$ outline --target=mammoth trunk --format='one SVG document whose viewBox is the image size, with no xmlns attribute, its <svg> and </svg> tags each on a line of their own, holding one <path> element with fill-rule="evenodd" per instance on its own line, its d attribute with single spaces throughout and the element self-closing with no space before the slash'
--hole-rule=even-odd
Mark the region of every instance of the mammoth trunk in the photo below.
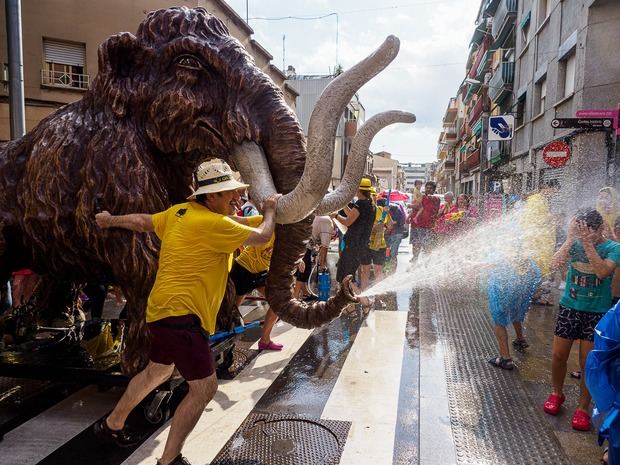
<svg viewBox="0 0 620 465">
<path fill-rule="evenodd" d="M 285 225 L 278 225 L 276 229 L 276 237 L 266 289 L 267 296 L 270 306 L 281 319 L 295 326 L 305 328 L 313 328 L 328 322 L 338 316 L 341 310 L 348 304 L 356 301 L 355 297 L 350 294 L 347 286 L 341 287 L 336 295 L 325 302 L 317 302 L 307 303 L 293 298 L 292 292 L 295 264 L 305 251 L 305 243 L 311 232 L 313 216 L 298 223 Z"/>
</svg>

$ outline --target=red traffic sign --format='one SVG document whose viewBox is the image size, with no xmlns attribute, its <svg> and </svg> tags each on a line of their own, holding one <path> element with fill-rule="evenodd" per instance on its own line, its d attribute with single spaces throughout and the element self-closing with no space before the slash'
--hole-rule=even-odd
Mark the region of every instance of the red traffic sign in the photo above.
<svg viewBox="0 0 620 465">
<path fill-rule="evenodd" d="M 571 151 L 569 145 L 562 141 L 553 141 L 546 146 L 543 150 L 543 160 L 549 165 L 555 168 L 560 167 L 566 165 L 569 160 L 571 155 Z"/>
</svg>

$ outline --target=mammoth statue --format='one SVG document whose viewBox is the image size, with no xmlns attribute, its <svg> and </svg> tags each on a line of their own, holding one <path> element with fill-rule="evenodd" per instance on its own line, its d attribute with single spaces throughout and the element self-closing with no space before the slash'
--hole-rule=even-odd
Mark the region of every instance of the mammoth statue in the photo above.
<svg viewBox="0 0 620 465">
<path fill-rule="evenodd" d="M 278 204 L 276 237 L 266 295 L 272 308 L 284 320 L 301 327 L 314 327 L 335 317 L 354 298 L 345 286 L 327 302 L 307 304 L 292 298 L 293 269 L 309 238 L 313 212 L 336 211 L 350 200 L 361 177 L 370 140 L 379 129 L 395 122 L 414 122 L 413 114 L 389 111 L 369 120 L 356 137 L 342 187 L 326 196 L 331 173 L 335 134 L 340 115 L 355 92 L 393 60 L 399 49 L 398 39 L 390 36 L 377 51 L 333 81 L 321 97 L 311 118 L 308 141 L 278 87 L 261 71 L 220 20 L 203 9 L 179 7 L 151 12 L 139 27 L 137 34 L 123 33 L 111 37 L 98 48 L 99 73 L 82 99 L 57 110 L 21 139 L 0 146 L 0 279 L 6 280 L 13 269 L 30 268 L 43 275 L 81 282 L 111 282 L 121 287 L 127 299 L 129 329 L 122 367 L 132 374 L 146 363 L 148 338 L 144 318 L 145 304 L 156 274 L 159 243 L 154 234 L 137 234 L 121 229 L 99 230 L 94 221 L 96 205 L 115 214 L 158 212 L 184 200 L 191 192 L 193 171 L 205 160 L 222 157 L 241 173 L 258 202 L 275 191 L 284 194 Z"/>
</svg>

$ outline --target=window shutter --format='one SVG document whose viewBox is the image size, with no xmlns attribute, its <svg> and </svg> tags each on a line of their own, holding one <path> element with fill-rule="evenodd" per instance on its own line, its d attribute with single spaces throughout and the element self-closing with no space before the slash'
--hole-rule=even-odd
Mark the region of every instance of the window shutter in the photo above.
<svg viewBox="0 0 620 465">
<path fill-rule="evenodd" d="M 44 39 L 43 43 L 45 63 L 46 62 L 83 67 L 85 66 L 85 44 L 77 44 L 48 39 Z"/>
</svg>

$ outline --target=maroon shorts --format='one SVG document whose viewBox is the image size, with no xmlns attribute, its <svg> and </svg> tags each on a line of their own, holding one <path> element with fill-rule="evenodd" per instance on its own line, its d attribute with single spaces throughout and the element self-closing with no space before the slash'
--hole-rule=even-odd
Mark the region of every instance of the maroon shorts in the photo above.
<svg viewBox="0 0 620 465">
<path fill-rule="evenodd" d="M 196 315 L 185 315 L 177 317 L 170 317 L 148 323 L 148 327 L 152 337 L 150 356 L 151 362 L 167 365 L 174 364 L 185 380 L 189 381 L 207 378 L 214 373 L 214 362 L 208 338 L 208 334 L 200 325 L 200 321 Z"/>
</svg>

